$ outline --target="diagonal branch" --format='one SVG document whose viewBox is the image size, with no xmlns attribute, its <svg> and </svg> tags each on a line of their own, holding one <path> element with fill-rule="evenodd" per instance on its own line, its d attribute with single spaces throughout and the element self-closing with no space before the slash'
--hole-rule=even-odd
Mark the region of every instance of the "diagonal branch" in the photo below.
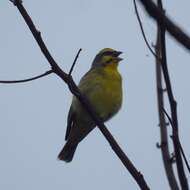
<svg viewBox="0 0 190 190">
<path fill-rule="evenodd" d="M 35 26 L 31 19 L 26 10 L 23 6 L 21 1 L 20 0 L 16 0 L 13 2 L 13 0 L 12 1 L 17 8 L 23 17 L 26 23 L 30 29 L 32 33 L 42 52 L 48 61 L 52 68 L 53 72 L 57 74 L 62 80 L 66 82 L 71 92 L 76 96 L 92 118 L 97 125 L 100 130 L 109 143 L 112 148 L 126 168 L 130 173 L 136 181 L 139 186 L 142 190 L 148 190 L 150 189 L 145 181 L 143 176 L 135 167 L 129 159 L 125 154 L 111 134 L 104 124 L 97 115 L 94 110 L 90 103 L 84 95 L 83 96 L 74 82 L 71 76 L 67 74 L 60 68 L 51 55 L 42 39 L 39 31 L 37 31 Z"/>
<path fill-rule="evenodd" d="M 190 166 L 187 160 L 187 158 L 185 154 L 182 146 L 180 141 L 178 141 L 179 146 L 184 160 L 187 168 L 190 174 Z M 173 127 L 171 128 L 174 128 L 173 123 L 171 118 L 164 108 L 162 108 L 164 113 L 167 117 L 169 121 L 171 126 Z M 171 137 L 172 139 L 172 136 Z"/>
<path fill-rule="evenodd" d="M 159 9 L 153 1 L 149 0 L 139 0 L 143 5 L 150 16 L 154 18 L 157 22 L 165 28 L 170 34 L 171 35 L 181 44 L 187 49 L 190 50 L 190 37 L 178 26 L 170 19 L 164 14 L 164 11 Z"/>
<path fill-rule="evenodd" d="M 145 33 L 141 19 L 139 14 L 136 2 L 136 0 L 133 0 L 134 7 L 137 18 L 141 31 L 143 38 L 148 48 L 152 54 L 156 59 L 158 59 L 160 58 L 156 56 L 159 56 L 157 55 L 156 54 L 151 47 L 152 46 L 150 46 Z"/>
<path fill-rule="evenodd" d="M 19 80 L 14 80 L 8 81 L 4 80 L 0 80 L 0 83 L 6 84 L 21 83 L 32 81 L 43 77 L 48 75 L 54 72 L 51 70 L 47 71 L 46 72 L 42 74 L 31 78 Z"/>
<path fill-rule="evenodd" d="M 74 60 L 69 72 L 69 76 L 71 76 L 73 70 L 75 65 L 80 53 L 82 50 L 81 48 L 80 48 Z"/>
</svg>

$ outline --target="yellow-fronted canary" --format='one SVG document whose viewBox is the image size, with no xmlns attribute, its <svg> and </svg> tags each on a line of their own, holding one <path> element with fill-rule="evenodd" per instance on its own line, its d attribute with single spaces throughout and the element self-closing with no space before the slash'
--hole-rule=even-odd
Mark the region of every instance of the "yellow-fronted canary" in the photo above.
<svg viewBox="0 0 190 190">
<path fill-rule="evenodd" d="M 100 118 L 104 121 L 108 120 L 119 111 L 122 103 L 122 80 L 121 76 L 118 71 L 118 63 L 123 59 L 118 56 L 123 52 L 114 50 L 110 48 L 105 48 L 98 53 L 95 58 L 90 69 L 82 78 L 78 86 L 81 92 L 88 100 L 93 107 Z M 95 124 L 89 115 L 83 107 L 77 98 L 74 95 L 72 102 L 69 112 L 68 117 L 67 124 L 67 128 L 65 137 L 66 143 L 61 152 L 59 153 L 58 158 L 67 162 L 72 161 L 77 146 L 82 139 L 87 136 L 90 131 L 95 128 Z"/>
</svg>

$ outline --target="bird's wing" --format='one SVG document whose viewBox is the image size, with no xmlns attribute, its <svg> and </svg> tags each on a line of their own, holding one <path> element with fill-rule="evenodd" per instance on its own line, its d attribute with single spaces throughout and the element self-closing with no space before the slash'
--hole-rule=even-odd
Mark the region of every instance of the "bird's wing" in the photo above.
<svg viewBox="0 0 190 190">
<path fill-rule="evenodd" d="M 81 91 L 83 93 L 88 96 L 90 92 L 91 93 L 94 93 L 94 88 L 96 88 L 96 90 L 99 90 L 100 86 L 101 88 L 102 83 L 102 79 L 103 75 L 101 69 L 99 72 L 96 68 L 96 70 L 94 69 L 92 69 L 86 73 L 82 78 L 79 84 L 79 88 Z"/>
<path fill-rule="evenodd" d="M 90 70 L 83 76 L 80 82 L 78 88 L 79 86 L 80 91 L 90 99 L 92 93 L 93 95 L 94 93 L 94 87 L 97 91 L 101 90 L 101 79 L 102 79 L 100 74 L 98 75 L 97 76 L 97 72 L 93 70 Z M 76 127 L 76 121 L 77 113 L 74 107 L 76 106 L 76 99 L 73 99 L 73 101 L 68 114 L 67 123 L 67 127 L 66 131 L 65 140 L 69 140 L 68 139 L 73 127 Z"/>
<path fill-rule="evenodd" d="M 75 98 L 74 100 L 70 108 L 67 119 L 67 127 L 65 136 L 65 140 L 68 140 L 68 138 L 72 129 L 74 126 L 75 118 L 76 114 L 75 113 L 73 110 L 73 104 L 75 104 L 74 102 L 75 102 Z M 86 93 L 86 89 L 85 91 L 87 85 L 87 81 L 89 80 L 86 81 L 85 79 L 89 79 L 88 78 L 88 73 L 85 74 L 81 80 L 80 84 L 79 85 L 80 90 L 84 91 L 84 93 Z"/>
<path fill-rule="evenodd" d="M 65 136 L 65 140 L 67 140 L 70 134 L 71 128 L 73 127 L 73 123 L 75 119 L 75 115 L 72 109 L 72 107 L 71 105 L 69 112 L 67 120 L 67 127 Z"/>
</svg>

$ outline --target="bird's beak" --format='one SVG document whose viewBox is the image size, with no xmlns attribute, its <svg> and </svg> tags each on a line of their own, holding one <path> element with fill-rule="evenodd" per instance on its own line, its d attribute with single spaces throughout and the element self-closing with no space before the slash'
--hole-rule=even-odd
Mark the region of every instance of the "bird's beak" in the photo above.
<svg viewBox="0 0 190 190">
<path fill-rule="evenodd" d="M 118 56 L 124 52 L 118 51 L 116 51 L 114 55 L 115 56 L 117 61 L 119 62 L 123 60 L 123 58 L 119 57 Z"/>
</svg>

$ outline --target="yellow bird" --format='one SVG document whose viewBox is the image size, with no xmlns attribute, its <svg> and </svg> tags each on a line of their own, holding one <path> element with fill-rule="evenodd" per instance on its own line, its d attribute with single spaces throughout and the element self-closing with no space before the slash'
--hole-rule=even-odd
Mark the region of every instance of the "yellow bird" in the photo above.
<svg viewBox="0 0 190 190">
<path fill-rule="evenodd" d="M 82 94 L 84 94 L 91 104 L 100 118 L 104 121 L 108 120 L 119 111 L 122 103 L 122 80 L 121 76 L 118 71 L 118 63 L 123 59 L 118 56 L 123 52 L 114 50 L 110 48 L 105 48 L 98 53 L 95 58 L 92 64 L 91 68 L 82 78 L 78 86 Z M 95 128 L 95 124 L 89 115 L 82 106 L 78 100 L 74 95 L 68 116 L 67 124 L 67 128 L 65 137 L 66 143 L 61 152 L 59 153 L 58 158 L 61 160 L 68 162 L 72 161 L 75 151 L 79 142 L 85 138 L 91 130 Z"/>
</svg>

